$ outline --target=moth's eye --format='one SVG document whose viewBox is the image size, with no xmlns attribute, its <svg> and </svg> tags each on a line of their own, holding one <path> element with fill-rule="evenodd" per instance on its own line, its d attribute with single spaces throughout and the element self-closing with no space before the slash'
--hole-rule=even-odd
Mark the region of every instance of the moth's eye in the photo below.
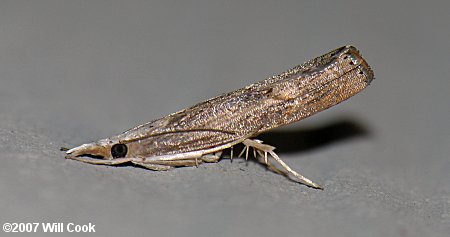
<svg viewBox="0 0 450 237">
<path fill-rule="evenodd" d="M 122 144 L 116 144 L 111 147 L 111 155 L 115 158 L 121 158 L 126 156 L 128 150 L 126 145 Z"/>
</svg>

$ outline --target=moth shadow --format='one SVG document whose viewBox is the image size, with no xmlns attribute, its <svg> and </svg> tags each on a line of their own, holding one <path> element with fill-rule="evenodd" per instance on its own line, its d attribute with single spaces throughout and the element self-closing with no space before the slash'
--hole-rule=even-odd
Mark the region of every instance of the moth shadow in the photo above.
<svg viewBox="0 0 450 237">
<path fill-rule="evenodd" d="M 285 153 L 295 153 L 304 152 L 320 148 L 339 142 L 360 137 L 366 137 L 370 135 L 369 129 L 354 119 L 345 118 L 345 119 L 336 120 L 317 127 L 309 128 L 303 128 L 295 130 L 270 131 L 259 135 L 256 138 L 261 140 L 266 144 L 276 147 L 276 152 L 280 154 Z"/>
</svg>

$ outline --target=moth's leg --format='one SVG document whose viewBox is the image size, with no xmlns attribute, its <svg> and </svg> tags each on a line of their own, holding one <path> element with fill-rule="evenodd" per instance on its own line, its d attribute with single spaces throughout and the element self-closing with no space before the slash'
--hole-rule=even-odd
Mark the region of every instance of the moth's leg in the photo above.
<svg viewBox="0 0 450 237">
<path fill-rule="evenodd" d="M 186 167 L 197 166 L 202 163 L 205 162 L 217 162 L 220 158 L 221 151 L 220 153 L 210 154 L 199 157 L 186 158 L 180 159 L 181 158 L 167 159 L 157 159 L 147 158 L 137 162 L 135 160 L 133 163 L 144 167 L 149 169 L 156 170 L 166 170 L 171 169 L 177 167 Z"/>
<path fill-rule="evenodd" d="M 207 154 L 197 158 L 190 158 L 186 159 L 186 158 L 182 159 L 166 160 L 162 160 L 148 161 L 151 163 L 158 164 L 162 164 L 176 167 L 183 166 L 198 166 L 198 165 L 203 163 L 204 162 L 209 163 L 213 163 L 218 162 L 219 159 L 222 152 L 216 152 L 218 153 L 211 154 Z"/>
<path fill-rule="evenodd" d="M 222 153 L 222 151 L 218 152 L 217 152 L 213 154 L 209 154 L 203 155 L 200 159 L 205 162 L 210 163 L 215 163 L 219 161 L 221 157 Z"/>
<path fill-rule="evenodd" d="M 267 153 L 268 153 L 273 157 L 275 161 L 281 165 L 287 172 L 297 178 L 303 183 L 307 185 L 315 188 L 322 189 L 322 187 L 321 187 L 302 175 L 298 173 L 291 168 L 279 158 L 277 154 L 273 151 L 276 148 L 274 147 L 266 144 L 262 144 L 262 142 L 258 140 L 255 140 L 247 139 L 243 141 L 243 144 L 247 147 L 253 147 L 253 148 L 258 150 L 264 152 L 265 163 L 269 165 L 267 158 Z M 248 152 L 248 148 L 247 149 Z"/>
<path fill-rule="evenodd" d="M 134 160 L 137 158 L 119 158 L 111 160 L 107 160 L 97 159 L 85 157 L 68 156 L 64 157 L 67 159 L 71 159 L 79 161 L 86 163 L 100 165 L 116 165 L 126 163 Z"/>
<path fill-rule="evenodd" d="M 233 146 L 231 146 L 230 151 L 230 159 L 232 162 L 233 158 L 233 149 L 234 151 Z"/>
<path fill-rule="evenodd" d="M 187 167 L 192 166 L 199 166 L 197 165 L 203 163 L 203 160 L 201 159 L 196 160 L 195 156 L 194 158 L 182 159 L 173 159 L 169 160 L 165 159 L 145 159 L 139 163 L 153 165 L 168 166 L 173 168 L 175 167 L 179 167 L 183 166 Z"/>
<path fill-rule="evenodd" d="M 198 167 L 199 162 L 199 158 L 201 162 L 200 163 L 204 162 L 209 163 L 214 163 L 218 162 L 222 154 L 222 151 L 218 151 L 220 152 L 214 152 L 216 153 L 202 155 L 201 157 L 195 157 L 196 166 Z M 181 159 L 180 161 L 182 161 Z"/>
<path fill-rule="evenodd" d="M 247 140 L 245 140 L 244 140 L 243 144 L 244 144 L 244 148 L 242 150 L 239 154 L 238 157 L 241 157 L 245 151 L 246 154 L 245 159 L 248 160 L 248 156 L 250 145 L 245 144 L 244 142 Z M 250 139 L 246 139 L 248 140 Z"/>
<path fill-rule="evenodd" d="M 215 163 L 219 161 L 223 152 L 224 151 L 219 151 L 214 153 L 202 155 L 201 157 L 197 158 L 195 158 L 195 161 L 197 162 L 197 166 L 198 168 L 198 164 L 199 158 L 202 162 L 211 163 Z"/>
<path fill-rule="evenodd" d="M 278 155 L 272 151 L 269 151 L 269 154 L 284 168 L 291 174 L 298 178 L 299 179 L 305 184 L 312 187 L 320 189 L 324 189 L 323 188 L 309 179 L 302 175 L 298 173 L 292 169 L 278 157 Z"/>
<path fill-rule="evenodd" d="M 144 167 L 144 168 L 156 171 L 166 171 L 174 168 L 173 166 L 169 166 L 165 165 L 157 164 L 144 163 L 141 161 L 130 161 L 134 164 Z"/>
<path fill-rule="evenodd" d="M 174 167 L 187 166 L 185 167 L 193 166 L 197 166 L 202 163 L 203 163 L 203 159 L 202 161 L 201 159 L 197 160 L 194 158 L 192 159 L 172 160 L 167 160 L 157 161 L 156 163 L 170 166 Z"/>
<path fill-rule="evenodd" d="M 260 150 L 257 150 L 257 152 L 259 155 L 260 156 L 256 157 L 258 161 L 267 165 L 268 169 L 269 169 L 274 172 L 281 175 L 285 176 L 289 178 L 288 174 L 285 172 L 281 170 L 270 162 L 269 163 L 266 159 L 265 161 L 264 158 L 267 154 L 268 153 L 264 153 Z"/>
</svg>

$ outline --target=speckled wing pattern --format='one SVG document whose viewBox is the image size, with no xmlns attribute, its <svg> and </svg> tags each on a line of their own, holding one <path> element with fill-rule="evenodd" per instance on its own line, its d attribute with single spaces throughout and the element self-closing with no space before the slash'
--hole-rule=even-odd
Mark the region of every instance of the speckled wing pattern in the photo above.
<svg viewBox="0 0 450 237">
<path fill-rule="evenodd" d="M 146 149 L 145 153 L 149 156 L 156 156 L 202 150 L 226 144 L 233 145 L 246 138 L 252 137 L 267 130 L 297 121 L 330 107 L 347 99 L 365 88 L 373 78 L 373 73 L 369 66 L 353 46 L 344 46 L 319 57 L 315 58 L 278 75 L 250 85 L 241 89 L 221 95 L 167 116 L 133 128 L 117 136 L 120 143 L 129 144 L 137 142 Z"/>
</svg>

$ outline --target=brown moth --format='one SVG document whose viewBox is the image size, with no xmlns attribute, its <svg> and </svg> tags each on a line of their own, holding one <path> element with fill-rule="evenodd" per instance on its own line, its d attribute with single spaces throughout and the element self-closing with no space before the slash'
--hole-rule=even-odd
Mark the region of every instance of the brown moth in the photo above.
<svg viewBox="0 0 450 237">
<path fill-rule="evenodd" d="M 245 151 L 247 160 L 249 148 L 252 148 L 256 158 L 272 169 L 294 177 L 300 182 L 315 188 L 321 187 L 293 170 L 278 157 L 274 151 L 275 147 L 264 144 L 260 141 L 252 138 L 265 131 L 300 120 L 339 103 L 349 98 L 364 89 L 374 78 L 373 71 L 354 46 L 344 46 L 319 57 L 315 58 L 281 74 L 250 85 L 241 89 L 218 96 L 188 108 L 133 128 L 119 135 L 86 144 L 67 150 L 66 158 L 72 159 L 92 164 L 109 165 L 115 165 L 129 162 L 153 170 L 168 170 L 175 167 L 186 166 L 196 166 L 204 162 L 216 162 L 220 159 L 222 151 L 240 143 L 244 144 L 245 148 L 239 156 Z M 283 169 L 278 169 L 268 158 L 269 154 Z M 233 155 L 231 148 L 231 160 Z"/>
</svg>

